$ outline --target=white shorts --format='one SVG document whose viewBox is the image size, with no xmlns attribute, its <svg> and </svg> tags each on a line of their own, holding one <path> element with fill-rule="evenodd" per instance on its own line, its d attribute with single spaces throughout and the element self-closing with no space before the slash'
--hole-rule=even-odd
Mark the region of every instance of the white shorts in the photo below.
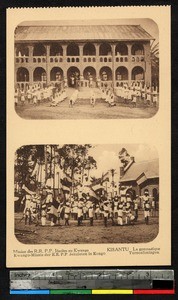
<svg viewBox="0 0 178 300">
<path fill-rule="evenodd" d="M 150 211 L 144 211 L 144 216 L 145 218 L 150 216 Z"/>
</svg>

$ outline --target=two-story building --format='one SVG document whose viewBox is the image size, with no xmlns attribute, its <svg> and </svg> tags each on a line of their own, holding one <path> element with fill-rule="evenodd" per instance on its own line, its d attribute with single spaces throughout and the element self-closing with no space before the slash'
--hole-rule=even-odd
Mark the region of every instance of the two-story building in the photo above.
<svg viewBox="0 0 178 300">
<path fill-rule="evenodd" d="M 47 85 L 65 80 L 69 86 L 81 80 L 86 87 L 91 79 L 94 85 L 97 81 L 102 85 L 107 83 L 115 87 L 124 82 L 132 83 L 133 81 L 142 82 L 149 86 L 151 85 L 150 41 L 154 38 L 139 25 L 48 25 L 40 24 L 40 22 L 34 24 L 26 22 L 19 25 L 15 31 L 15 86 L 19 85 L 22 87 L 36 83 L 39 83 Z"/>
</svg>

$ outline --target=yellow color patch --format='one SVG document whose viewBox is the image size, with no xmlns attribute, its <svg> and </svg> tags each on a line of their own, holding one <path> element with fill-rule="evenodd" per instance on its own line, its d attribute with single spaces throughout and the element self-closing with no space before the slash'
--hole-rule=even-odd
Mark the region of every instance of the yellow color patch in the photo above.
<svg viewBox="0 0 178 300">
<path fill-rule="evenodd" d="M 118 289 L 119 290 L 115 289 L 111 290 L 107 289 L 109 290 L 99 289 L 97 290 L 92 290 L 92 294 L 133 294 L 133 290 L 120 290 Z"/>
</svg>

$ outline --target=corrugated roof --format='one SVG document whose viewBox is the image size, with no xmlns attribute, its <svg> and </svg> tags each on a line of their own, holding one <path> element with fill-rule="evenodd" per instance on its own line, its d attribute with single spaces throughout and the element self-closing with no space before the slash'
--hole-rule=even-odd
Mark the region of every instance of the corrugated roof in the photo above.
<svg viewBox="0 0 178 300">
<path fill-rule="evenodd" d="M 76 25 L 70 26 L 72 25 L 56 26 L 23 26 L 19 25 L 15 31 L 15 40 L 20 42 L 21 41 L 60 41 L 91 40 L 146 40 L 150 40 L 154 38 L 139 25 L 80 25 Z"/>
<path fill-rule="evenodd" d="M 120 182 L 124 182 L 129 181 L 136 180 L 143 174 L 145 174 L 146 178 L 150 179 L 151 178 L 158 178 L 159 176 L 159 163 L 158 159 L 153 159 L 155 160 L 141 162 L 139 163 L 133 163 L 126 173 L 124 175 L 120 180 Z"/>
</svg>

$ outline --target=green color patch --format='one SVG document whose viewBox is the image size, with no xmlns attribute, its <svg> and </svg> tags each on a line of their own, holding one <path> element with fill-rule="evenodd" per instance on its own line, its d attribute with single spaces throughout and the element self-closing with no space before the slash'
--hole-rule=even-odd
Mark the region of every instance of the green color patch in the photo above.
<svg viewBox="0 0 178 300">
<path fill-rule="evenodd" d="M 92 290 L 76 289 L 72 290 L 74 289 L 68 289 L 64 290 L 60 289 L 62 290 L 50 290 L 50 294 L 92 294 Z"/>
</svg>

